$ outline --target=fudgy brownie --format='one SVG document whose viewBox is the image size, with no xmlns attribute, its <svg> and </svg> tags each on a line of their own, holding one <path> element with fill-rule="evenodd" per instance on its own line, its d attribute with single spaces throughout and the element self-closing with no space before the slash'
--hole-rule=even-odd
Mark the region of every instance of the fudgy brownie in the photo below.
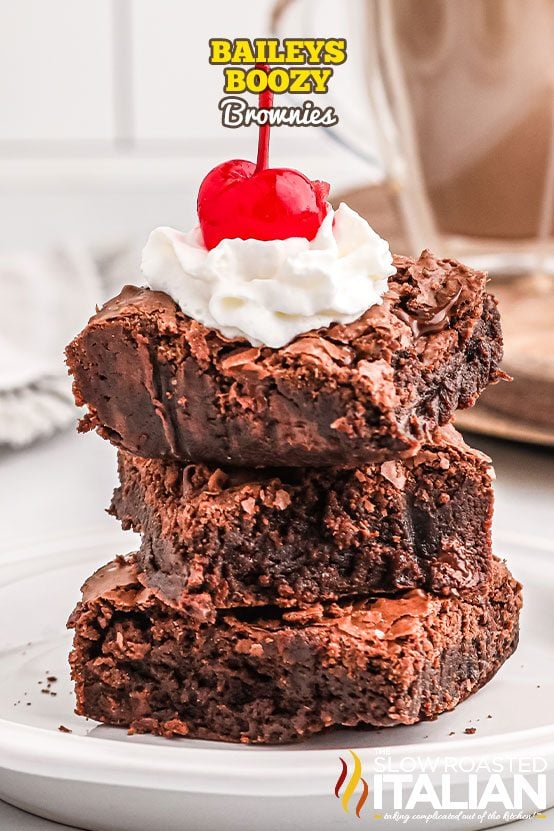
<svg viewBox="0 0 554 831">
<path fill-rule="evenodd" d="M 110 510 L 125 526 L 143 533 L 142 545 L 137 557 L 147 585 L 163 594 L 164 598 L 200 620 L 213 619 L 217 608 L 270 604 L 302 606 L 325 600 L 421 587 L 440 594 L 477 586 L 489 576 L 492 560 L 490 530 L 493 506 L 492 469 L 489 458 L 467 446 L 450 425 L 436 432 L 434 445 L 426 445 L 411 459 L 375 463 L 350 470 L 340 468 L 261 470 L 231 469 L 148 460 L 119 451 L 120 486 L 115 490 Z"/>
<path fill-rule="evenodd" d="M 417 259 L 395 257 L 396 272 L 381 305 L 372 307 L 356 321 L 305 333 L 281 349 L 255 348 L 241 339 L 230 340 L 184 315 L 167 294 L 129 286 L 106 304 L 67 348 L 67 362 L 74 379 L 76 404 L 89 406 L 80 424 L 80 431 L 93 429 L 128 451 L 144 457 L 200 461 L 251 467 L 348 466 L 414 454 L 434 426 L 448 422 L 455 409 L 472 406 L 481 390 L 500 377 L 498 366 L 503 352 L 497 304 L 485 291 L 486 275 L 452 260 L 435 258 L 427 250 Z"/>
<path fill-rule="evenodd" d="M 133 563 L 120 560 L 101 569 L 83 586 L 83 597 L 67 624 L 75 629 L 74 648 L 70 658 L 77 696 L 77 713 L 112 725 L 128 727 L 130 731 L 244 742 L 282 743 L 300 739 L 334 726 L 409 724 L 434 717 L 456 705 L 489 680 L 517 646 L 520 587 L 501 562 L 495 561 L 489 582 L 464 596 L 437 597 L 416 589 L 401 596 L 319 606 L 304 611 L 280 612 L 271 609 L 221 613 L 216 623 L 191 630 L 181 615 L 140 584 Z"/>
</svg>

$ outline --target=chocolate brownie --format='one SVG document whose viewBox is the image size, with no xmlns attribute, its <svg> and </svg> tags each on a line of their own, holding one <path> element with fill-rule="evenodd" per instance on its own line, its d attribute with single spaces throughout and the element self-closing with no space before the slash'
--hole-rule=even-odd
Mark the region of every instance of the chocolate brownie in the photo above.
<svg viewBox="0 0 554 831">
<path fill-rule="evenodd" d="M 129 286 L 106 304 L 67 348 L 67 362 L 74 379 L 75 402 L 89 408 L 78 429 L 93 429 L 131 453 L 145 457 L 256 467 L 349 466 L 414 454 L 436 425 L 448 423 L 455 409 L 472 406 L 482 389 L 502 376 L 497 369 L 502 355 L 501 329 L 495 300 L 485 293 L 486 275 L 450 259 L 436 259 L 427 250 L 417 259 L 395 257 L 396 272 L 381 305 L 372 307 L 355 322 L 307 332 L 280 349 L 255 348 L 240 338 L 231 340 L 185 316 L 167 294 Z"/>
<path fill-rule="evenodd" d="M 74 647 L 70 659 L 77 696 L 77 713 L 111 725 L 127 727 L 130 731 L 244 742 L 283 743 L 301 739 L 333 726 L 412 724 L 450 710 L 489 680 L 517 646 L 520 587 L 501 562 L 495 561 L 489 581 L 482 588 L 462 596 L 436 597 L 416 588 L 398 597 L 319 606 L 304 611 L 250 610 L 220 613 L 217 622 L 194 631 L 183 618 L 139 582 L 133 563 L 119 560 L 98 571 L 83 587 L 83 597 L 67 624 L 75 628 Z"/>
<path fill-rule="evenodd" d="M 418 586 L 441 594 L 477 586 L 488 577 L 492 560 L 490 531 L 493 506 L 492 469 L 489 458 L 467 446 L 450 425 L 436 432 L 434 445 L 426 445 L 411 459 L 376 463 L 351 470 L 338 468 L 262 470 L 235 469 L 147 460 L 119 451 L 120 487 L 115 490 L 110 511 L 124 523 L 144 536 L 137 558 L 147 585 L 198 619 L 213 619 L 216 608 L 270 604 L 302 606 L 347 596 L 394 592 Z"/>
</svg>

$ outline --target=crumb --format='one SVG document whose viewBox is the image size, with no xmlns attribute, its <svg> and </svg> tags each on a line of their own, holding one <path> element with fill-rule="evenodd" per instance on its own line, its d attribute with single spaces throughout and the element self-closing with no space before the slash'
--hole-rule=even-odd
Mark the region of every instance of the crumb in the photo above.
<svg viewBox="0 0 554 831">
<path fill-rule="evenodd" d="M 455 735 L 455 731 L 452 731 L 447 735 L 451 736 Z"/>
<path fill-rule="evenodd" d="M 50 691 L 50 695 L 53 696 L 57 696 L 57 692 L 53 691 Z"/>
<path fill-rule="evenodd" d="M 492 715 L 490 714 L 488 714 L 487 717 L 487 719 L 492 719 Z"/>
<path fill-rule="evenodd" d="M 42 688 L 44 689 L 41 689 L 41 693 L 47 695 L 49 695 L 49 690 L 46 689 L 46 688 Z"/>
<path fill-rule="evenodd" d="M 541 688 L 541 684 L 540 686 L 538 683 L 537 688 Z"/>
<path fill-rule="evenodd" d="M 476 728 L 474 727 L 467 727 L 469 728 L 465 728 L 464 733 L 470 735 L 472 735 L 476 733 Z"/>
<path fill-rule="evenodd" d="M 31 702 L 26 702 L 26 706 L 31 706 Z"/>
<path fill-rule="evenodd" d="M 58 728 L 59 731 L 63 733 L 72 733 L 72 730 L 69 728 L 61 724 L 60 724 Z"/>
<path fill-rule="evenodd" d="M 57 682 L 58 678 L 57 677 L 52 675 L 48 675 L 46 680 L 50 683 L 53 683 Z"/>
</svg>

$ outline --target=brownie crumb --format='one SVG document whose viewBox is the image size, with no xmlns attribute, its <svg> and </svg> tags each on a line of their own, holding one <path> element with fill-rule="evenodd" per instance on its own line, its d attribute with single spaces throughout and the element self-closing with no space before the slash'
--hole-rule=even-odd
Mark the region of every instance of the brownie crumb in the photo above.
<svg viewBox="0 0 554 831">
<path fill-rule="evenodd" d="M 467 727 L 469 728 L 465 728 L 464 733 L 470 735 L 472 735 L 476 733 L 476 728 L 474 727 Z"/>
<path fill-rule="evenodd" d="M 49 675 L 46 680 L 51 684 L 57 682 L 58 680 L 58 678 L 57 677 L 53 675 Z"/>
<path fill-rule="evenodd" d="M 73 731 L 69 728 L 61 724 L 60 726 L 59 724 L 58 730 L 63 733 L 69 734 Z"/>
<path fill-rule="evenodd" d="M 449 734 L 449 736 L 451 736 L 455 735 L 455 731 L 451 731 Z"/>
<path fill-rule="evenodd" d="M 487 717 L 487 719 L 492 719 L 492 715 L 490 714 L 488 714 Z"/>
</svg>

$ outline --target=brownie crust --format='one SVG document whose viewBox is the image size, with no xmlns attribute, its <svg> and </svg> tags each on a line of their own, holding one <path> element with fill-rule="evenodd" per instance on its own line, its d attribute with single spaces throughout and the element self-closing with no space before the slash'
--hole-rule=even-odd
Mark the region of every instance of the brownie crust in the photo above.
<svg viewBox="0 0 554 831">
<path fill-rule="evenodd" d="M 115 490 L 110 510 L 124 525 L 142 534 L 142 545 L 136 557 L 146 585 L 188 615 L 201 620 L 213 620 L 217 609 L 256 605 L 305 606 L 316 602 L 369 594 L 393 594 L 401 590 L 420 587 L 438 594 L 480 586 L 489 576 L 491 567 L 492 469 L 489 458 L 467 446 L 450 425 L 436 433 L 434 445 L 425 445 L 414 458 L 366 465 L 353 470 L 333 469 L 250 470 L 148 460 L 119 451 L 119 487 Z"/>
<path fill-rule="evenodd" d="M 76 713 L 112 725 L 126 727 L 131 731 L 251 743 L 284 743 L 299 740 L 334 726 L 370 725 L 384 727 L 430 719 L 452 708 L 488 681 L 517 646 L 521 588 L 501 562 L 495 561 L 490 580 L 482 589 L 460 596 L 436 597 L 415 589 L 398 597 L 316 606 L 308 610 L 279 613 L 272 609 L 222 613 L 216 622 L 195 630 L 188 627 L 183 617 L 140 583 L 133 562 L 120 559 L 97 572 L 83 587 L 83 597 L 67 624 L 75 629 L 74 646 L 70 659 L 77 696 Z"/>
<path fill-rule="evenodd" d="M 374 461 L 413 455 L 435 427 L 448 422 L 456 408 L 470 407 L 484 388 L 502 376 L 497 369 L 503 353 L 500 324 L 495 300 L 485 292 L 486 275 L 450 259 L 436 259 L 428 250 L 417 259 L 395 257 L 397 271 L 380 306 L 374 306 L 352 324 L 339 324 L 303 334 L 281 349 L 255 348 L 242 339 L 230 340 L 184 315 L 167 294 L 128 286 L 97 313 L 66 350 L 67 364 L 73 376 L 76 403 L 89 408 L 78 429 L 94 429 L 118 446 L 143 457 L 255 467 L 356 466 Z"/>
</svg>

